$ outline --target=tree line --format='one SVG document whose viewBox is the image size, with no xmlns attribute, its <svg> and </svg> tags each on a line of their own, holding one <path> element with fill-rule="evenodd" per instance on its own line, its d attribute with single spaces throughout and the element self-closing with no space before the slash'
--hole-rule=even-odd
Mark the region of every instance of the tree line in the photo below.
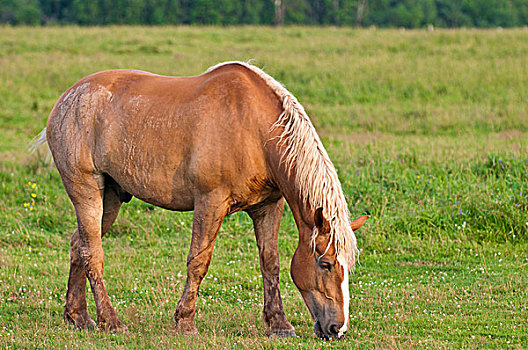
<svg viewBox="0 0 528 350">
<path fill-rule="evenodd" d="M 258 25 L 289 25 L 293 24 L 312 25 L 365 26 L 420 28 L 430 25 L 441 27 L 511 27 L 528 25 L 528 0 L 522 0 L 0 0 L 0 23 L 15 25 L 53 25 L 57 24 L 100 25 L 176 25 L 180 24 L 217 25 L 251 24 Z"/>
</svg>

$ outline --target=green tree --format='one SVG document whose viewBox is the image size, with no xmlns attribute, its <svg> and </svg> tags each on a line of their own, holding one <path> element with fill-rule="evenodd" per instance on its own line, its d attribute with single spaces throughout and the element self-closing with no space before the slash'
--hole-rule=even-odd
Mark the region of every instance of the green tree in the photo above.
<svg viewBox="0 0 528 350">
<path fill-rule="evenodd" d="M 192 23 L 205 24 L 215 24 L 219 22 L 220 15 L 218 10 L 218 6 L 216 5 L 216 1 L 212 0 L 196 0 L 194 7 L 191 12 Z"/>
<path fill-rule="evenodd" d="M 37 25 L 41 23 L 41 13 L 40 9 L 37 5 L 33 3 L 29 3 L 17 9 L 15 13 L 15 24 L 33 25 Z"/>
<path fill-rule="evenodd" d="M 339 8 L 336 14 L 335 13 L 336 19 L 336 24 L 353 26 L 358 25 L 357 21 L 358 3 L 360 1 L 354 0 L 340 0 Z M 359 0 L 364 1 L 366 0 Z"/>
<path fill-rule="evenodd" d="M 101 24 L 98 19 L 100 19 L 100 9 L 97 2 L 95 1 L 73 0 L 72 9 L 72 16 L 73 22 L 82 25 L 86 25 Z"/>
<path fill-rule="evenodd" d="M 260 24 L 260 14 L 263 6 L 262 2 L 255 0 L 242 0 L 241 3 L 242 3 L 240 16 L 239 19 L 239 23 L 244 24 Z"/>
<path fill-rule="evenodd" d="M 16 1 L 14 0 L 0 0 L 0 21 L 3 23 L 15 24 L 15 15 Z"/>
<path fill-rule="evenodd" d="M 524 26 L 528 25 L 528 1 L 524 0 L 512 0 L 511 2 L 513 7 L 515 10 L 517 17 L 517 25 Z"/>
<path fill-rule="evenodd" d="M 265 24 L 270 25 L 274 24 L 274 20 L 275 10 L 274 0 L 255 0 L 262 4 L 262 9 L 259 16 L 259 24 Z"/>
<path fill-rule="evenodd" d="M 177 0 L 167 0 L 167 2 L 165 6 L 165 19 L 167 24 L 172 24 L 174 25 L 183 23 L 183 13 L 180 6 L 180 2 Z"/>
<path fill-rule="evenodd" d="M 458 0 L 437 0 L 438 17 L 435 23 L 436 25 L 444 27 L 445 26 L 449 27 L 472 26 L 473 22 L 471 18 L 464 13 L 463 8 L 463 3 Z"/>
<path fill-rule="evenodd" d="M 434 0 L 423 0 L 421 3 L 422 10 L 423 16 L 422 25 L 427 25 L 435 23 L 435 20 L 437 16 L 437 9 L 436 4 Z"/>
<path fill-rule="evenodd" d="M 37 0 L 0 0 L 0 21 L 3 23 L 7 23 L 15 25 L 37 25 L 41 23 L 41 12 L 40 5 Z"/>
<path fill-rule="evenodd" d="M 307 17 L 308 3 L 303 0 L 283 0 L 284 12 L 284 24 L 298 24 L 307 23 Z"/>
<path fill-rule="evenodd" d="M 328 24 L 332 20 L 331 16 L 332 12 L 329 0 L 307 0 L 306 3 L 306 19 L 309 24 Z"/>
</svg>

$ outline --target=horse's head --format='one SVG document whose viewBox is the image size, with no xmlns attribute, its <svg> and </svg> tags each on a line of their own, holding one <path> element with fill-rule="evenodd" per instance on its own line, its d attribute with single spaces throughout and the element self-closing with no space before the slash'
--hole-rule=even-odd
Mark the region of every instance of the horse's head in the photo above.
<svg viewBox="0 0 528 350">
<path fill-rule="evenodd" d="M 317 232 L 311 246 L 306 244 L 299 244 L 291 262 L 291 275 L 295 284 L 300 291 L 305 302 L 314 320 L 314 331 L 320 338 L 331 339 L 342 339 L 348 329 L 349 303 L 349 294 L 348 275 L 350 267 L 347 259 L 337 253 L 335 246 L 332 242 L 331 229 L 329 222 L 324 218 L 322 209 L 316 209 L 314 221 Z M 359 229 L 369 216 L 363 215 L 350 224 L 353 230 Z"/>
</svg>

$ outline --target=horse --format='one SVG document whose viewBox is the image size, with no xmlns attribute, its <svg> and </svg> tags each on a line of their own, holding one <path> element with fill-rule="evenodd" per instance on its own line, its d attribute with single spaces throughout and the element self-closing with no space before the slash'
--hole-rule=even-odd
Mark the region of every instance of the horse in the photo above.
<svg viewBox="0 0 528 350">
<path fill-rule="evenodd" d="M 128 332 L 127 328 L 118 318 L 108 296 L 103 279 L 104 256 L 102 239 L 114 222 L 122 205 L 134 197 L 156 206 L 174 211 L 193 211 L 192 237 L 188 255 L 186 284 L 174 314 L 175 328 L 181 334 L 199 334 L 195 325 L 196 299 L 200 284 L 207 272 L 217 234 L 225 216 L 240 211 L 246 211 L 252 220 L 258 247 L 264 294 L 262 317 L 268 336 L 295 336 L 294 328 L 286 318 L 279 289 L 278 231 L 285 201 L 289 203 L 299 234 L 298 245 L 292 259 L 290 273 L 314 320 L 314 332 L 324 339 L 342 339 L 349 326 L 349 271 L 357 259 L 358 252 L 355 233 L 369 216 L 364 215 L 350 223 L 348 208 L 335 168 L 302 105 L 286 88 L 261 69 L 248 63 L 234 61 L 217 64 L 200 75 L 189 77 L 164 76 L 136 70 L 109 70 L 90 75 L 80 80 L 62 94 L 52 109 L 45 128 L 33 143 L 35 147 L 47 142 L 66 191 L 76 211 L 77 227 L 71 238 L 70 267 L 64 311 L 65 320 L 80 329 L 99 329 L 111 333 Z M 90 284 L 97 309 L 97 324 L 88 316 L 86 300 L 86 278 Z"/>
</svg>

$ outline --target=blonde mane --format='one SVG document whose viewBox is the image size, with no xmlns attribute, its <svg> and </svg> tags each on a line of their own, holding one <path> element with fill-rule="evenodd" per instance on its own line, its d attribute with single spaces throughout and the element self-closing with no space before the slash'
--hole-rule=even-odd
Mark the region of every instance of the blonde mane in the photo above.
<svg viewBox="0 0 528 350">
<path fill-rule="evenodd" d="M 278 143 L 284 146 L 285 151 L 282 157 L 288 169 L 295 169 L 295 182 L 299 186 L 300 199 L 314 209 L 323 208 L 323 215 L 330 224 L 330 245 L 333 241 L 338 257 L 344 258 L 350 269 L 356 260 L 358 252 L 355 234 L 350 226 L 349 212 L 336 170 L 327 153 L 312 123 L 301 104 L 285 87 L 259 68 L 248 63 L 235 61 L 221 63 L 209 68 L 208 72 L 225 65 L 236 64 L 247 68 L 262 78 L 282 102 L 283 111 L 271 129 L 282 126 L 283 130 Z M 312 244 L 319 232 L 314 228 L 312 236 Z"/>
</svg>

